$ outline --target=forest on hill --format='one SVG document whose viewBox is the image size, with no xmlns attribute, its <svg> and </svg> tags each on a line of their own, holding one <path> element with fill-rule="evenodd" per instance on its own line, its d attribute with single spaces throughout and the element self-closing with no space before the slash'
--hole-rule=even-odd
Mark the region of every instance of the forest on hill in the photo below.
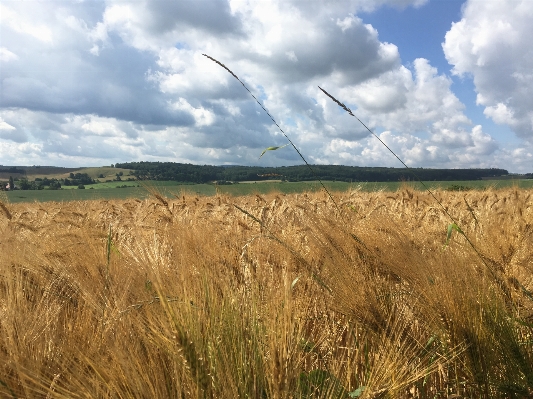
<svg viewBox="0 0 533 399">
<path fill-rule="evenodd" d="M 358 182 L 382 182 L 420 180 L 429 181 L 444 181 L 477 180 L 489 177 L 504 176 L 509 174 L 507 170 L 494 168 L 484 169 L 437 169 L 415 168 L 409 170 L 404 168 L 372 167 L 366 167 L 331 165 L 305 165 L 274 167 L 244 166 L 224 166 L 198 165 L 168 162 L 130 162 L 126 163 L 117 163 L 114 167 L 134 170 L 130 173 L 140 180 L 169 180 L 194 183 L 205 183 L 215 181 L 220 183 L 231 182 L 272 180 L 295 181 L 310 181 L 319 179 L 333 181 Z"/>
</svg>

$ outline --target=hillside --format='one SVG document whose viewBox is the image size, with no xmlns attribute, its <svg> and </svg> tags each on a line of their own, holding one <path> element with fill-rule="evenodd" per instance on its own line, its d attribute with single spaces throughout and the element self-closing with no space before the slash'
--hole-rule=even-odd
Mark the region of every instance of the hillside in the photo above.
<svg viewBox="0 0 533 399">
<path fill-rule="evenodd" d="M 308 181 L 320 179 L 333 181 L 338 180 L 348 182 L 386 182 L 418 180 L 433 181 L 446 181 L 479 180 L 485 177 L 495 177 L 509 174 L 507 170 L 494 168 L 486 169 L 437 169 L 415 168 L 411 169 L 401 168 L 375 167 L 365 167 L 334 165 L 304 165 L 273 167 L 247 166 L 233 166 L 229 167 L 206 165 L 197 165 L 167 162 L 133 162 L 129 163 L 119 163 L 115 166 L 134 170 L 132 174 L 141 180 L 171 180 L 183 182 L 204 183 L 214 181 L 231 182 L 269 180 Z"/>
<path fill-rule="evenodd" d="M 33 180 L 36 178 L 61 179 L 68 178 L 71 173 L 87 173 L 90 177 L 94 179 L 98 178 L 101 174 L 105 177 L 114 177 L 118 173 L 123 172 L 124 176 L 130 174 L 130 169 L 116 168 L 110 166 L 96 167 L 82 167 L 74 168 L 51 166 L 0 166 L 0 180 L 7 180 L 11 176 L 14 178 L 21 178 L 25 177 L 29 180 Z"/>
</svg>

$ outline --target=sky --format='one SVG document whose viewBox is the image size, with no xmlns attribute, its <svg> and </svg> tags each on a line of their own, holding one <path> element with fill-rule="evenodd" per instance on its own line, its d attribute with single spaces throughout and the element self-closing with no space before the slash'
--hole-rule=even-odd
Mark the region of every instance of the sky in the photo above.
<svg viewBox="0 0 533 399">
<path fill-rule="evenodd" d="M 503 168 L 512 173 L 533 173 L 533 47 L 529 46 L 533 31 L 533 1 L 527 0 L 155 0 L 54 0 L 1 0 L 0 13 L 0 165 L 100 166 L 129 161 L 166 161 L 199 164 L 284 166 L 304 163 L 290 145 L 259 157 L 267 146 L 283 146 L 288 140 L 239 82 L 221 67 L 201 54 L 208 54 L 230 68 L 261 102 L 310 164 L 402 167 L 398 160 L 366 129 L 320 91 L 319 86 L 345 104 L 409 166 L 439 168 Z"/>
</svg>

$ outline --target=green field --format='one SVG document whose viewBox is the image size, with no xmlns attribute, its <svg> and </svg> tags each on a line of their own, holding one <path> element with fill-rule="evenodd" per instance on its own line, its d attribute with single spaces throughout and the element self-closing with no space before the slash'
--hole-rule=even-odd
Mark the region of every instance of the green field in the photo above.
<svg viewBox="0 0 533 399">
<path fill-rule="evenodd" d="M 135 187 L 139 186 L 141 182 L 137 181 L 113 181 L 111 182 L 105 182 L 94 184 L 89 185 L 85 185 L 86 189 L 104 189 L 125 188 L 122 186 Z M 61 189 L 70 190 L 77 190 L 79 186 L 67 186 L 63 185 Z M 175 181 L 173 185 L 176 185 Z"/>
<path fill-rule="evenodd" d="M 97 167 L 72 168 L 37 166 L 31 166 L 33 167 L 24 166 L 16 167 L 25 171 L 25 175 L 14 174 L 7 172 L 0 172 L 0 179 L 7 180 L 11 176 L 18 178 L 24 177 L 31 181 L 32 181 L 36 178 L 60 179 L 69 177 L 70 173 L 87 173 L 91 178 L 96 179 L 102 174 L 105 178 L 115 178 L 116 174 L 122 172 L 126 178 L 131 172 L 131 169 L 113 168 L 109 166 Z"/>
<path fill-rule="evenodd" d="M 125 178 L 131 171 L 127 169 L 107 167 L 88 167 L 86 168 L 82 168 L 75 173 L 87 173 L 92 179 L 97 179 L 100 174 L 102 174 L 106 177 L 110 177 L 115 178 L 116 174 L 122 172 Z"/>
<path fill-rule="evenodd" d="M 234 195 L 247 195 L 257 193 L 261 194 L 276 191 L 284 193 L 295 193 L 309 191 L 316 191 L 322 188 L 319 182 L 277 182 L 267 183 L 264 182 L 260 183 L 240 184 L 223 186 L 218 187 L 219 192 Z M 521 179 L 523 180 L 492 180 L 458 181 L 424 182 L 431 190 L 446 189 L 456 186 L 478 190 L 503 188 L 516 186 L 522 188 L 533 188 L 533 180 Z M 365 192 L 384 191 L 396 191 L 402 187 L 406 186 L 416 190 L 425 190 L 423 186 L 418 182 L 374 182 L 352 183 L 327 181 L 323 183 L 329 190 L 334 191 L 360 190 Z"/>
<path fill-rule="evenodd" d="M 4 192 L 9 202 L 33 202 L 114 199 L 137 198 L 143 199 L 157 193 L 167 197 L 179 196 L 183 194 L 209 196 L 217 193 L 238 196 L 254 194 L 264 194 L 272 192 L 278 192 L 286 194 L 321 190 L 321 185 L 317 182 L 263 182 L 215 186 L 211 184 L 182 184 L 170 181 L 157 181 L 132 182 L 124 181 L 122 182 L 112 182 L 87 185 L 85 189 L 78 189 L 74 186 L 68 186 L 61 190 L 33 190 Z M 533 180 L 488 180 L 464 181 L 424 182 L 431 190 L 446 189 L 455 186 L 479 190 L 504 188 L 508 187 L 533 188 Z M 357 183 L 335 182 L 324 182 L 328 190 L 335 191 L 360 190 L 364 192 L 375 191 L 396 191 L 402 187 L 407 187 L 417 190 L 425 190 L 419 182 L 377 182 Z M 130 186 L 126 188 L 116 188 L 124 185 Z"/>
<path fill-rule="evenodd" d="M 134 182 L 122 182 L 104 183 L 92 185 L 87 185 L 85 189 L 78 189 L 74 187 L 57 190 L 20 190 L 3 192 L 10 203 L 27 202 L 65 201 L 88 200 L 117 199 L 136 198 L 142 199 L 152 196 L 155 192 L 167 197 L 179 196 L 185 193 L 206 196 L 215 194 L 215 189 L 213 185 L 204 184 L 186 185 L 180 185 L 175 182 L 135 182 L 135 187 L 119 188 L 112 188 L 116 186 Z M 140 187 L 136 186 L 140 183 Z"/>
</svg>

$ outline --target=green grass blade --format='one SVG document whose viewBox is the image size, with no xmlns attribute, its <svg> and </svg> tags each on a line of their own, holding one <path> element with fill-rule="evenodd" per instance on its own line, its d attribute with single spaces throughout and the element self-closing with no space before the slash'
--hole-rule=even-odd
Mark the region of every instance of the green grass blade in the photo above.
<svg viewBox="0 0 533 399">
<path fill-rule="evenodd" d="M 453 230 L 454 230 L 463 235 L 464 237 L 465 235 L 465 234 L 457 224 L 453 223 L 451 223 L 450 225 L 449 223 L 447 230 L 447 234 L 446 241 L 444 247 L 446 247 L 449 243 Z"/>
<path fill-rule="evenodd" d="M 261 154 L 259 158 L 260 158 L 268 151 L 273 151 L 284 148 L 285 147 L 289 145 L 290 144 L 286 144 L 282 146 L 274 146 L 266 148 Z"/>
</svg>

